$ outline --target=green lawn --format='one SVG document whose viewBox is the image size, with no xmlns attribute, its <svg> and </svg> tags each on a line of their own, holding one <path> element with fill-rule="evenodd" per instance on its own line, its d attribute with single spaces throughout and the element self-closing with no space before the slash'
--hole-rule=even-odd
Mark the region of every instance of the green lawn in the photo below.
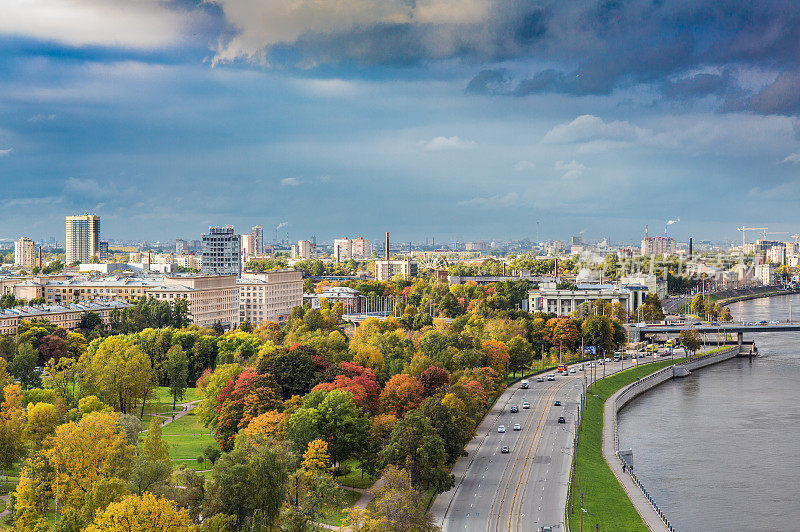
<svg viewBox="0 0 800 532">
<path fill-rule="evenodd" d="M 360 497 L 361 494 L 352 490 L 342 489 L 345 498 L 345 502 L 340 507 L 332 508 L 323 516 L 319 518 L 320 522 L 333 526 L 340 526 L 344 515 L 344 510 L 353 506 Z"/>
<path fill-rule="evenodd" d="M 207 461 L 203 464 L 198 464 L 196 458 L 201 455 L 207 446 L 212 445 L 217 448 L 217 443 L 208 429 L 201 424 L 195 414 L 191 412 L 185 416 L 163 427 L 162 432 L 163 438 L 168 444 L 171 459 L 176 467 L 182 464 L 191 469 L 211 469 L 211 464 Z M 140 435 L 140 441 L 144 441 L 144 435 Z"/>
<path fill-rule="evenodd" d="M 345 463 L 350 468 L 350 472 L 346 475 L 336 477 L 336 481 L 343 486 L 354 488 L 367 489 L 372 486 L 376 479 L 367 473 L 362 473 L 360 466 L 360 462 L 357 460 L 350 460 Z"/>
<path fill-rule="evenodd" d="M 173 411 L 182 411 L 180 404 L 200 399 L 197 395 L 196 388 L 187 388 L 183 401 L 178 399 L 175 410 L 173 410 L 173 399 L 168 387 L 157 387 L 153 396 L 147 403 L 145 407 L 145 414 L 171 414 Z M 145 420 L 149 422 L 150 419 Z"/>
<path fill-rule="evenodd" d="M 658 370 L 686 359 L 677 359 L 652 363 L 626 370 L 601 380 L 591 388 L 587 397 L 576 460 L 574 483 L 575 493 L 574 513 L 569 514 L 569 528 L 573 531 L 579 531 L 580 515 L 580 497 L 583 492 L 585 508 L 597 516 L 597 521 L 601 530 L 648 532 L 648 528 L 644 523 L 604 459 L 602 453 L 603 403 L 618 389 Z M 595 521 L 587 514 L 584 519 L 584 525 L 588 531 Z M 569 499 L 566 506 L 570 509 Z"/>
</svg>

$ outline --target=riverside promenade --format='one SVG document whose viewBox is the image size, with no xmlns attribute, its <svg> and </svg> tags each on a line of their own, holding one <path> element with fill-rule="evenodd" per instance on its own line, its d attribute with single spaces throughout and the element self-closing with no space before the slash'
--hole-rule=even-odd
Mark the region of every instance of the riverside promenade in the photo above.
<svg viewBox="0 0 800 532">
<path fill-rule="evenodd" d="M 673 531 L 668 519 L 658 508 L 657 504 L 646 495 L 643 487 L 635 481 L 635 477 L 630 470 L 623 471 L 623 464 L 617 452 L 618 448 L 617 414 L 622 407 L 637 396 L 673 378 L 676 365 L 669 366 L 618 390 L 604 403 L 603 420 L 603 436 L 602 449 L 604 458 L 646 525 L 652 532 L 669 532 Z M 702 356 L 679 365 L 691 371 L 736 357 L 740 354 L 740 348 L 735 346 L 718 353 Z"/>
</svg>

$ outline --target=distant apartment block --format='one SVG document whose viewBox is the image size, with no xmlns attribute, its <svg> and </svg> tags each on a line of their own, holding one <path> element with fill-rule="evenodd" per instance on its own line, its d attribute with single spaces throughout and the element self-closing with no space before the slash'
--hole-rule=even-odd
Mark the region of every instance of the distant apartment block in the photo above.
<svg viewBox="0 0 800 532">
<path fill-rule="evenodd" d="M 37 265 L 37 247 L 35 243 L 32 239 L 26 237 L 22 237 L 14 243 L 14 264 L 21 267 L 32 268 Z"/>
<path fill-rule="evenodd" d="M 671 237 L 644 237 L 641 242 L 641 255 L 645 256 L 662 255 L 676 255 L 676 241 Z"/>
<path fill-rule="evenodd" d="M 345 236 L 334 240 L 333 252 L 334 258 L 337 262 L 342 262 L 351 259 L 353 254 L 353 241 Z"/>
<path fill-rule="evenodd" d="M 418 265 L 416 261 L 409 258 L 408 259 L 392 260 L 381 260 L 375 261 L 375 278 L 379 281 L 387 281 L 392 279 L 396 275 L 402 275 L 406 280 L 418 274 Z"/>
<path fill-rule="evenodd" d="M 264 253 L 263 228 L 257 225 L 252 228 L 252 232 L 254 243 L 254 255 L 260 255 Z"/>
<path fill-rule="evenodd" d="M 312 260 L 317 258 L 316 244 L 306 240 L 300 240 L 296 245 L 292 245 L 292 259 L 308 260 Z"/>
<path fill-rule="evenodd" d="M 88 214 L 82 215 L 66 216 L 66 262 L 68 265 L 78 262 L 87 262 L 93 257 L 99 255 L 100 245 L 100 217 L 95 215 Z"/>
<path fill-rule="evenodd" d="M 233 226 L 228 225 L 223 227 L 210 227 L 208 233 L 202 235 L 202 273 L 212 275 L 237 275 L 241 272 L 240 264 L 241 244 L 239 235 L 235 234 Z"/>
<path fill-rule="evenodd" d="M 188 252 L 189 246 L 187 241 L 180 239 L 176 239 L 175 244 L 175 254 L 187 254 Z"/>
<path fill-rule="evenodd" d="M 98 254 L 98 258 L 101 263 L 106 263 L 109 259 L 109 243 L 106 241 L 100 241 L 99 244 Z"/>
<path fill-rule="evenodd" d="M 757 281 L 766 286 L 775 284 L 775 271 L 773 267 L 769 264 L 762 264 L 754 266 L 754 276 Z"/>
<path fill-rule="evenodd" d="M 356 237 L 352 242 L 352 258 L 356 260 L 364 260 L 372 256 L 373 250 L 372 244 L 367 240 L 362 237 Z"/>
<path fill-rule="evenodd" d="M 247 321 L 257 325 L 267 321 L 282 323 L 287 322 L 292 309 L 303 304 L 303 279 L 302 272 L 298 270 L 274 270 L 263 273 L 245 273 L 237 282 L 239 294 L 239 322 Z"/>
<path fill-rule="evenodd" d="M 98 314 L 104 326 L 109 326 L 111 312 L 115 309 L 125 309 L 132 305 L 118 301 L 110 301 L 112 302 L 60 305 L 26 306 L 0 310 L 0 334 L 15 335 L 17 334 L 20 321 L 25 320 L 44 319 L 56 326 L 71 331 L 77 329 L 84 314 L 91 312 Z"/>
</svg>

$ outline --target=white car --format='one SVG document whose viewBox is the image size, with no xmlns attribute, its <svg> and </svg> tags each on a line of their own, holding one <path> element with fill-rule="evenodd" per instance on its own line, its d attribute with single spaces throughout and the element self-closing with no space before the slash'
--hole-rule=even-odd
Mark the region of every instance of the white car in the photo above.
<svg viewBox="0 0 800 532">
<path fill-rule="evenodd" d="M 570 368 L 569 372 L 573 374 L 577 372 L 576 371 L 574 367 L 573 367 L 571 368 Z"/>
<path fill-rule="evenodd" d="M 544 382 L 544 377 L 540 376 L 537 378 L 537 382 Z"/>
<path fill-rule="evenodd" d="M 548 381 L 554 381 L 555 379 L 555 374 L 549 374 L 547 378 Z"/>
<path fill-rule="evenodd" d="M 513 430 L 516 431 L 520 431 L 521 429 L 521 425 L 518 423 L 517 423 L 513 425 Z"/>
<path fill-rule="evenodd" d="M 530 408 L 530 404 L 526 401 L 522 403 L 522 408 L 524 409 L 528 409 Z"/>
<path fill-rule="evenodd" d="M 500 425 L 498 428 L 498 433 L 505 433 L 506 431 L 505 427 L 504 425 Z"/>
</svg>

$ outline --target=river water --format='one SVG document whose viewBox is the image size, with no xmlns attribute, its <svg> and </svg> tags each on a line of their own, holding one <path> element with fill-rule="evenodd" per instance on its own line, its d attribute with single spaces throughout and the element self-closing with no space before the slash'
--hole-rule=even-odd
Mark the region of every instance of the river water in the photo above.
<svg viewBox="0 0 800 532">
<path fill-rule="evenodd" d="M 760 356 L 749 363 L 747 359 L 735 359 L 695 371 L 687 378 L 670 381 L 637 398 L 619 413 L 620 449 L 633 448 L 635 472 L 678 531 L 800 531 L 800 373 L 800 333 L 753 334 Z M 739 302 L 730 306 L 735 319 L 748 321 L 788 319 L 790 300 L 795 322 L 800 316 L 800 294 Z"/>
</svg>

